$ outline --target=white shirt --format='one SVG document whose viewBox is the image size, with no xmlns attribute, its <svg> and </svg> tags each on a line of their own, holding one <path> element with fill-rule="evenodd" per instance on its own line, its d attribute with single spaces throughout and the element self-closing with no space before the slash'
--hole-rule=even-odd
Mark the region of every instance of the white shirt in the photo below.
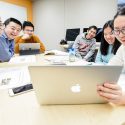
<svg viewBox="0 0 125 125">
<path fill-rule="evenodd" d="M 112 65 L 123 65 L 124 66 L 122 71 L 122 75 L 120 75 L 120 79 L 119 79 L 118 83 L 122 88 L 123 91 L 125 91 L 125 81 L 124 83 L 125 79 L 124 81 L 125 77 L 125 46 L 121 45 L 117 51 L 116 55 L 112 57 L 109 63 L 107 64 Z"/>
<path fill-rule="evenodd" d="M 123 65 L 124 67 L 124 72 L 125 70 L 125 46 L 121 45 L 117 51 L 116 55 L 112 57 L 110 61 L 109 60 L 109 65 Z"/>
</svg>

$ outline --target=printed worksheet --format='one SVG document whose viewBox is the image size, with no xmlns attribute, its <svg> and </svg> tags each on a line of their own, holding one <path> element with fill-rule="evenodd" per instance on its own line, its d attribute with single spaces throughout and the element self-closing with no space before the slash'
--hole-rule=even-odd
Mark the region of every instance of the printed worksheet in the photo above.
<svg viewBox="0 0 125 125">
<path fill-rule="evenodd" d="M 29 84 L 30 82 L 30 77 L 29 73 L 28 68 L 27 66 L 24 66 L 20 67 L 14 67 L 4 68 L 0 68 L 0 89 L 10 88 L 17 87 L 22 85 Z"/>
<path fill-rule="evenodd" d="M 12 57 L 10 61 L 9 62 L 10 64 L 14 64 L 25 63 L 35 63 L 36 62 L 36 58 L 35 55 L 28 55 L 24 56 L 18 56 Z"/>
</svg>

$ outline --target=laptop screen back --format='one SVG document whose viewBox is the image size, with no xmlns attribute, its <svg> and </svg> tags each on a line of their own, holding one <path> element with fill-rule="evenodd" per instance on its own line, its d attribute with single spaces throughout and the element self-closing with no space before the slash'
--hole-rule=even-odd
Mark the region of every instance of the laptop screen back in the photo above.
<svg viewBox="0 0 125 125">
<path fill-rule="evenodd" d="M 19 46 L 19 50 L 39 50 L 40 48 L 40 43 L 20 43 Z"/>
<path fill-rule="evenodd" d="M 22 55 L 31 55 L 40 54 L 40 43 L 20 43 L 19 46 L 19 54 Z"/>
<path fill-rule="evenodd" d="M 97 84 L 102 84 L 106 81 L 117 82 L 118 79 L 122 69 L 122 66 L 29 66 L 29 69 L 33 86 L 35 90 L 38 101 L 41 104 L 77 104 L 96 103 L 102 103 L 106 102 L 97 94 Z"/>
</svg>

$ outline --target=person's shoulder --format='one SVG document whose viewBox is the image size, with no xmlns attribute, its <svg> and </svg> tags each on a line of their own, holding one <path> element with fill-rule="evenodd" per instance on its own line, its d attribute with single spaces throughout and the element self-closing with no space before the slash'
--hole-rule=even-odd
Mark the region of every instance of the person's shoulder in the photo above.
<svg viewBox="0 0 125 125">
<path fill-rule="evenodd" d="M 125 45 L 121 45 L 119 48 L 125 49 Z"/>
<path fill-rule="evenodd" d="M 33 40 L 39 42 L 41 42 L 40 38 L 36 35 L 32 35 Z"/>
<path fill-rule="evenodd" d="M 81 33 L 80 36 L 84 38 L 86 37 L 84 36 L 88 33 L 85 32 L 83 33 Z"/>
<path fill-rule="evenodd" d="M 118 51 L 125 54 L 125 45 L 121 45 L 118 49 Z"/>
<path fill-rule="evenodd" d="M 36 39 L 38 39 L 40 38 L 36 35 L 31 36 Z"/>
<path fill-rule="evenodd" d="M 1 42 L 2 41 L 6 40 L 6 38 L 4 34 L 1 34 L 0 37 Z"/>
<path fill-rule="evenodd" d="M 85 34 L 83 33 L 82 33 L 78 35 L 77 38 L 85 38 Z"/>
<path fill-rule="evenodd" d="M 0 39 L 4 39 L 6 38 L 2 35 L 0 35 Z"/>
<path fill-rule="evenodd" d="M 96 44 L 96 39 L 94 38 L 92 38 L 91 41 Z"/>
<path fill-rule="evenodd" d="M 125 51 L 125 46 L 123 45 L 121 45 L 118 49 L 119 51 L 123 51 L 121 50 Z"/>
<path fill-rule="evenodd" d="M 22 39 L 22 36 L 17 36 L 14 40 L 14 41 L 18 41 L 18 40 Z"/>
<path fill-rule="evenodd" d="M 23 36 L 21 35 L 20 35 L 15 38 L 21 38 Z"/>
<path fill-rule="evenodd" d="M 0 36 L 0 38 L 7 38 L 7 36 L 4 31 Z"/>
<path fill-rule="evenodd" d="M 14 39 L 18 39 L 22 38 L 22 36 L 18 36 Z"/>
</svg>

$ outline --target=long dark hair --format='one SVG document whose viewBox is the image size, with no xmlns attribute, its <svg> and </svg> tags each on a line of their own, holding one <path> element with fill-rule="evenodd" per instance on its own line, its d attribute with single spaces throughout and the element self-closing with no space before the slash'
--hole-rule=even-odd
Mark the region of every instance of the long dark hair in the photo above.
<svg viewBox="0 0 125 125">
<path fill-rule="evenodd" d="M 100 50 L 102 55 L 107 55 L 108 53 L 109 43 L 105 40 L 104 35 L 104 29 L 108 27 L 110 27 L 113 31 L 113 20 L 110 20 L 104 24 L 102 34 L 101 41 Z M 116 54 L 117 50 L 121 44 L 115 37 L 115 43 L 114 41 L 113 47 L 111 52 L 114 54 Z"/>
</svg>

